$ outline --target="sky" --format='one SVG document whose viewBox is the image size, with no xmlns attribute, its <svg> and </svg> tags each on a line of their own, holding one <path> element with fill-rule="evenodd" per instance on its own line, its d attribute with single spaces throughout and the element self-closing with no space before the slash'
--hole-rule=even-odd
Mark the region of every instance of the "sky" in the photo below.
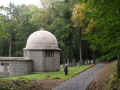
<svg viewBox="0 0 120 90">
<path fill-rule="evenodd" d="M 35 5 L 39 7 L 43 7 L 42 6 L 40 2 L 40 0 L 0 0 L 0 7 L 1 5 L 8 6 L 8 5 L 10 2 L 15 4 L 16 5 L 26 4 L 27 5 L 31 4 Z"/>
</svg>

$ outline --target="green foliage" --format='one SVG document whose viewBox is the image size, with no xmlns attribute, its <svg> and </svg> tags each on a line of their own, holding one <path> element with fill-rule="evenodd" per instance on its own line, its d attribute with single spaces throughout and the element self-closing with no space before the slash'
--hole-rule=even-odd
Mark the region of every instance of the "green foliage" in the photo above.
<svg viewBox="0 0 120 90">
<path fill-rule="evenodd" d="M 120 39 L 119 34 L 120 36 L 120 29 L 119 31 L 120 21 L 120 5 L 119 7 L 120 1 L 118 0 L 113 1 L 105 0 L 98 0 L 100 1 L 92 0 L 67 0 L 59 2 L 54 2 L 54 6 L 52 3 L 50 7 L 51 8 L 38 8 L 35 6 L 31 5 L 25 6 L 26 5 L 17 6 L 10 4 L 10 6 L 6 7 L 1 7 L 0 11 L 1 10 L 5 10 L 7 12 L 6 15 L 0 14 L 0 44 L 1 42 L 2 44 L 4 39 L 4 45 L 0 45 L 0 55 L 4 56 L 8 56 L 10 48 L 10 42 L 12 42 L 12 56 L 22 56 L 22 50 L 25 46 L 27 38 L 30 34 L 31 33 L 37 30 L 41 27 L 42 27 L 51 32 L 57 37 L 59 44 L 60 48 L 62 49 L 61 54 L 61 62 L 63 62 L 64 63 L 67 59 L 70 63 L 74 60 L 77 62 L 79 59 L 79 48 L 80 44 L 79 42 L 80 36 L 78 32 L 76 32 L 79 28 L 75 28 L 72 21 L 71 22 L 72 12 L 75 4 L 79 4 L 79 2 L 87 7 L 87 10 L 85 7 L 83 14 L 79 14 L 83 16 L 82 18 L 80 17 L 77 19 L 74 18 L 74 23 L 81 23 L 78 21 L 84 21 L 84 22 L 80 24 L 84 26 L 84 30 L 88 32 L 83 34 L 83 39 L 88 41 L 89 43 L 90 48 L 94 51 L 101 54 L 100 55 L 105 57 L 101 59 L 112 59 L 117 56 L 120 55 L 120 42 L 119 44 Z M 53 1 L 48 1 L 47 5 Z M 83 46 L 83 51 L 85 51 L 85 49 Z M 41 0 L 44 2 L 47 2 L 47 0 L 45 1 Z M 12 18 L 7 18 L 10 16 Z M 7 50 L 4 48 L 7 47 Z M 88 58 L 87 55 L 86 58 Z"/>
<path fill-rule="evenodd" d="M 102 56 L 99 58 L 98 59 L 99 63 L 101 61 L 112 61 L 116 59 L 116 57 L 111 53 L 107 53 L 107 54 Z"/>
<path fill-rule="evenodd" d="M 76 4 L 74 8 L 73 7 L 72 17 L 73 18 L 71 18 L 73 23 L 75 27 L 79 27 L 84 28 L 86 23 L 85 22 L 87 21 L 87 17 L 86 14 L 88 10 L 87 9 L 86 5 L 83 3 L 81 4 Z"/>
<path fill-rule="evenodd" d="M 111 78 L 111 80 L 109 80 L 109 82 L 106 88 L 106 90 L 112 90 L 117 89 L 115 90 L 120 90 L 120 77 L 119 79 L 115 73 Z"/>
<path fill-rule="evenodd" d="M 3 7 L 2 10 L 4 10 L 6 13 L 6 15 L 1 14 L 0 20 L 1 18 L 0 25 L 0 38 L 5 40 L 8 43 L 7 50 L 5 54 L 4 51 L 1 51 L 0 55 L 4 56 L 8 56 L 8 52 L 9 52 L 9 57 L 11 52 L 12 57 L 13 56 L 22 56 L 23 54 L 23 50 L 22 50 L 25 46 L 26 41 L 28 37 L 28 35 L 34 31 L 36 31 L 39 27 L 35 25 L 30 22 L 30 17 L 31 19 L 32 14 L 36 13 L 39 9 L 35 6 L 29 5 L 31 6 L 20 5 L 22 6 L 16 6 L 12 4 L 11 4 L 7 7 Z M 5 47 L 0 47 L 1 48 L 0 50 L 1 50 Z"/>
<path fill-rule="evenodd" d="M 101 58 L 104 59 L 109 59 L 109 60 L 114 58 L 112 57 L 116 57 L 120 55 L 120 42 L 119 44 L 120 39 L 119 34 L 120 36 L 120 31 L 119 27 L 120 23 L 120 16 L 119 11 L 120 5 L 119 7 L 120 1 L 118 0 L 113 1 L 103 0 L 98 0 L 100 1 L 92 0 L 86 0 L 86 3 L 90 9 L 92 13 L 89 17 L 92 17 L 94 19 L 96 23 L 96 27 L 95 27 L 93 32 L 88 33 L 86 38 L 88 39 L 91 44 L 91 48 L 100 52 L 100 53 L 104 53 L 101 55 L 105 55 Z"/>
<path fill-rule="evenodd" d="M 70 6 L 74 6 L 73 5 L 72 1 L 67 1 L 69 2 L 59 2 L 55 4 L 55 8 L 48 9 L 50 13 L 51 12 L 52 12 L 50 16 L 52 18 L 49 23 L 48 22 L 46 26 L 45 24 L 45 28 L 51 32 L 57 37 L 59 44 L 60 48 L 62 49 L 61 56 L 61 62 L 64 63 L 65 63 L 66 59 L 67 60 L 70 62 L 72 62 L 72 60 L 74 57 L 77 61 L 77 58 L 80 56 L 75 57 L 74 52 L 75 53 L 76 53 L 75 49 L 80 47 L 78 46 L 76 46 L 77 40 L 76 42 L 77 38 L 77 33 L 74 33 L 75 31 L 71 21 L 72 11 L 72 7 Z"/>
<path fill-rule="evenodd" d="M 28 89 L 32 86 L 32 82 L 29 80 L 7 80 L 1 79 L 0 82 L 0 90 L 30 90 Z"/>
</svg>

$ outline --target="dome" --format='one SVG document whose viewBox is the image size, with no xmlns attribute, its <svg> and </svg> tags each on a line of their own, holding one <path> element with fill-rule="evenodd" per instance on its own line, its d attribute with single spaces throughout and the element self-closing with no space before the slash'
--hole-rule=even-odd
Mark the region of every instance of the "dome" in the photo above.
<svg viewBox="0 0 120 90">
<path fill-rule="evenodd" d="M 39 31 L 33 32 L 28 38 L 26 46 L 25 50 L 26 49 L 59 49 L 58 46 L 57 40 L 55 36 L 51 33 L 47 31 L 43 30 L 41 30 Z"/>
</svg>

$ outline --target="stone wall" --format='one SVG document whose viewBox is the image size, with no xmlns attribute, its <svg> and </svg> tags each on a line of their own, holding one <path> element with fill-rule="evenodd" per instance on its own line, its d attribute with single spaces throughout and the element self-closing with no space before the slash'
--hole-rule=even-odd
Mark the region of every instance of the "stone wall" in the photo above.
<svg viewBox="0 0 120 90">
<path fill-rule="evenodd" d="M 0 77 L 5 77 L 16 76 L 21 75 L 28 74 L 32 72 L 32 62 L 33 64 L 32 60 L 22 57 L 0 57 Z"/>
</svg>

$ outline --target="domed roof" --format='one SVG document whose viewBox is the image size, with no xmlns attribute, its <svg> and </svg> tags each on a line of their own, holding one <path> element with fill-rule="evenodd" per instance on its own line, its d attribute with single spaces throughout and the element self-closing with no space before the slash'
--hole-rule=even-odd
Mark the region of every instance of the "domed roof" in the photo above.
<svg viewBox="0 0 120 90">
<path fill-rule="evenodd" d="M 29 37 L 27 41 L 26 48 L 24 49 L 59 49 L 58 46 L 57 40 L 55 36 L 51 33 L 47 31 L 43 30 L 41 30 L 39 31 L 33 32 Z"/>
</svg>

